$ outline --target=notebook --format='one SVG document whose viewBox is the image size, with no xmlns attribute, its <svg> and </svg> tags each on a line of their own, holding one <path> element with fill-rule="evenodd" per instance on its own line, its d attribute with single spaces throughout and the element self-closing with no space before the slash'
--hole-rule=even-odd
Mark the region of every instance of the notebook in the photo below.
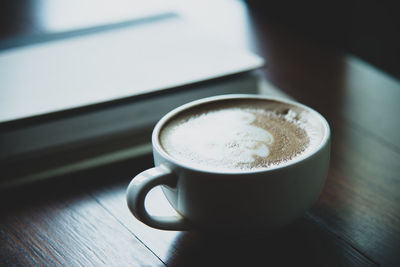
<svg viewBox="0 0 400 267">
<path fill-rule="evenodd" d="M 212 79 L 250 70 L 262 65 L 264 60 L 253 54 L 218 42 L 210 38 L 204 33 L 200 34 L 195 28 L 177 15 L 171 14 L 160 19 L 136 23 L 122 27 L 66 38 L 0 51 L 0 123 L 81 107 L 162 90 Z"/>
<path fill-rule="evenodd" d="M 170 13 L 148 20 L 127 22 L 100 29 L 87 30 L 82 34 L 71 33 L 51 39 L 0 50 L 0 157 L 0 170 L 3 174 L 0 187 L 55 177 L 129 159 L 151 151 L 150 138 L 152 127 L 165 113 L 186 102 L 208 96 L 230 93 L 256 93 L 258 89 L 258 77 L 254 70 L 264 65 L 263 59 L 250 52 L 213 39 L 174 13 Z"/>
</svg>

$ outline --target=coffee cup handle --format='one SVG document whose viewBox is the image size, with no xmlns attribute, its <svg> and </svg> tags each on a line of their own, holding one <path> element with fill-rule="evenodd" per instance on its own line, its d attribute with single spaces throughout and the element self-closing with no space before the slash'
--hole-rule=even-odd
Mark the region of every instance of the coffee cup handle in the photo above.
<svg viewBox="0 0 400 267">
<path fill-rule="evenodd" d="M 186 230 L 190 228 L 188 223 L 181 215 L 171 216 L 153 216 L 148 213 L 145 207 L 145 198 L 149 191 L 153 188 L 160 185 L 166 185 L 172 187 L 176 187 L 177 178 L 176 174 L 172 172 L 169 168 L 163 165 L 161 165 L 144 171 L 137 175 L 130 183 L 127 190 L 127 201 L 128 207 L 135 217 L 142 222 L 151 227 L 164 230 Z"/>
</svg>

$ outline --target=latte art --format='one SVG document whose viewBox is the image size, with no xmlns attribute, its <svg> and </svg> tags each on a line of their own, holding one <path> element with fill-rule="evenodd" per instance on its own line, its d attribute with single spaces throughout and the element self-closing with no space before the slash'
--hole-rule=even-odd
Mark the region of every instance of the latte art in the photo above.
<svg viewBox="0 0 400 267">
<path fill-rule="evenodd" d="M 193 118 L 185 122 L 184 127 L 182 124 L 173 128 L 173 135 L 171 135 L 163 141 L 167 147 L 171 147 L 175 151 L 174 155 L 178 150 L 182 154 L 190 157 L 194 160 L 206 159 L 211 162 L 231 161 L 231 164 L 238 163 L 251 163 L 255 161 L 255 156 L 264 157 L 268 157 L 269 153 L 268 145 L 272 144 L 274 140 L 273 136 L 266 130 L 250 124 L 255 121 L 255 115 L 247 111 L 236 109 L 229 109 L 227 110 L 216 111 Z"/>
<path fill-rule="evenodd" d="M 266 168 L 284 163 L 294 159 L 304 153 L 313 141 L 312 134 L 308 134 L 306 124 L 302 115 L 302 110 L 296 110 L 290 106 L 282 106 L 268 105 L 254 100 L 253 103 L 228 104 L 212 106 L 208 105 L 180 115 L 175 117 L 163 127 L 160 137 L 161 144 L 168 154 L 180 161 L 195 167 L 217 170 L 250 170 L 260 168 Z"/>
</svg>

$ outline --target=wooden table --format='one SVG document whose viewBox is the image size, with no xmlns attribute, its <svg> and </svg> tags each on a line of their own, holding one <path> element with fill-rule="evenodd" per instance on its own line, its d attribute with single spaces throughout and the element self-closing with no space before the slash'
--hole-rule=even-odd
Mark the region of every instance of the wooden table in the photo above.
<svg viewBox="0 0 400 267">
<path fill-rule="evenodd" d="M 336 51 L 331 47 L 289 31 L 266 19 L 262 10 L 234 1 L 215 4 L 220 10 L 208 10 L 204 3 L 182 6 L 182 10 L 194 21 L 220 38 L 224 38 L 234 45 L 247 47 L 265 58 L 268 65 L 260 71 L 263 76 L 284 93 L 321 112 L 329 121 L 332 131 L 332 144 L 331 163 L 328 177 L 320 198 L 314 206 L 293 224 L 268 237 L 253 239 L 240 238 L 236 236 L 213 236 L 192 232 L 161 231 L 150 228 L 137 221 L 128 211 L 125 201 L 125 192 L 127 184 L 134 175 L 152 165 L 152 157 L 148 155 L 131 162 L 69 177 L 32 185 L 1 193 L 0 236 L 0 265 L 21 266 L 138 266 L 268 266 L 368 266 L 373 265 L 400 266 L 400 121 L 399 117 L 400 82 L 378 69 L 351 55 Z M 22 20 L 14 28 L 3 23 L 2 36 L 21 31 L 36 32 L 41 30 Z M 32 6 L 26 5 L 24 10 L 33 10 Z"/>
</svg>

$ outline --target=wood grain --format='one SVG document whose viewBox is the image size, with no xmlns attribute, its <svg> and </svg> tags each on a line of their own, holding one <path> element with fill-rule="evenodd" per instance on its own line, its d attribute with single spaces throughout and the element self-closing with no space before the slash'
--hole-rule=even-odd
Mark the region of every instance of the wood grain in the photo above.
<svg viewBox="0 0 400 267">
<path fill-rule="evenodd" d="M 399 143 L 400 121 L 396 114 L 399 114 L 400 85 L 399 81 L 368 64 L 352 56 L 316 44 L 301 38 L 268 23 L 262 17 L 255 21 L 255 29 L 261 38 L 255 41 L 261 54 L 266 58 L 270 65 L 263 73 L 274 85 L 289 95 L 321 112 L 330 122 L 332 133 L 332 145 L 331 166 L 327 181 L 319 201 L 310 213 L 309 218 L 331 232 L 347 241 L 354 247 L 369 256 L 375 262 L 389 266 L 396 266 L 400 261 L 398 251 L 400 251 L 400 210 L 399 206 L 400 194 L 400 156 Z"/>
<path fill-rule="evenodd" d="M 274 86 L 295 99 L 318 110 L 328 119 L 332 130 L 332 151 L 331 164 L 327 181 L 318 201 L 313 208 L 291 225 L 272 235 L 264 237 L 217 236 L 203 233 L 163 231 L 150 228 L 135 219 L 127 209 L 125 201 L 125 189 L 130 179 L 142 170 L 151 167 L 153 163 L 150 155 L 140 160 L 98 170 L 94 173 L 85 174 L 0 194 L 0 265 L 65 265 L 90 266 L 97 265 L 128 266 L 157 265 L 182 266 L 304 265 L 311 266 L 400 266 L 400 140 L 399 136 L 400 126 L 399 114 L 400 82 L 372 66 L 328 44 L 319 42 L 300 33 L 283 27 L 268 17 L 263 10 L 255 7 L 248 9 L 244 3 L 236 1 L 228 1 L 214 7 L 225 12 L 209 12 L 209 3 L 203 1 L 193 5 L 185 4 L 189 17 L 194 16 L 194 22 L 204 23 L 211 34 L 239 46 L 245 46 L 266 58 L 267 66 L 260 73 Z M 17 7 L 7 6 L 10 15 L 21 18 L 20 23 L 13 23 L 1 16 L 0 37 L 23 32 L 31 34 L 38 30 L 43 33 L 38 24 L 32 23 L 34 4 L 30 3 Z M 162 196 L 155 190 L 149 198 L 149 208 L 157 212 L 170 212 Z"/>
<path fill-rule="evenodd" d="M 364 135 L 362 131 L 347 125 L 347 127 L 338 127 L 332 144 L 335 148 L 332 152 L 331 171 L 324 190 L 319 202 L 313 210 L 313 216 L 318 217 L 320 222 L 337 235 L 349 240 L 353 245 L 363 251 L 377 262 L 388 266 L 395 265 L 400 261 L 398 253 L 400 249 L 400 210 L 398 204 L 400 200 L 399 182 L 400 164 L 400 155 L 382 144 L 379 140 Z"/>
<path fill-rule="evenodd" d="M 72 183 L 65 189 L 53 184 L 46 188 L 34 187 L 24 190 L 13 191 L 14 197 L 8 193 L 7 201 L 3 193 L 2 200 L 0 222 L 0 266 L 122 266 L 128 264 L 134 266 L 158 266 L 163 265 L 161 261 L 113 217 L 94 199 L 89 195 L 83 192 L 73 193 L 79 191 L 79 188 L 74 190 Z M 67 188 L 71 193 L 64 193 Z"/>
<path fill-rule="evenodd" d="M 302 264 L 309 266 L 375 266 L 376 264 L 342 240 L 322 228 L 316 223 L 309 220 L 307 215 L 281 231 L 269 236 L 255 236 L 247 237 L 239 236 L 234 233 L 220 236 L 213 234 L 190 232 L 164 231 L 151 228 L 138 221 L 129 211 L 126 205 L 125 194 L 127 182 L 94 190 L 93 195 L 106 209 L 116 217 L 150 249 L 164 262 L 169 266 L 236 266 L 264 264 L 287 266 Z M 149 196 L 149 210 L 162 210 L 167 204 L 160 190 Z"/>
</svg>

